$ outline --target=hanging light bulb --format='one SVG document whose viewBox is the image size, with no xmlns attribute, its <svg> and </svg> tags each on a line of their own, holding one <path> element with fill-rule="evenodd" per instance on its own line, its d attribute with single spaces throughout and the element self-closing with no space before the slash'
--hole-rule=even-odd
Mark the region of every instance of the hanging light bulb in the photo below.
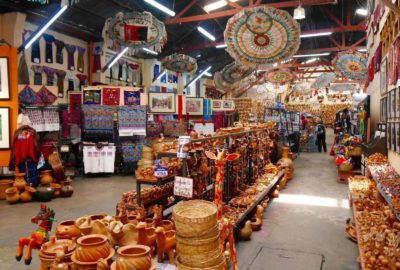
<svg viewBox="0 0 400 270">
<path fill-rule="evenodd" d="M 305 10 L 301 5 L 300 0 L 299 1 L 299 5 L 294 11 L 294 13 L 293 18 L 297 20 L 300 20 L 305 18 L 306 17 L 305 14 Z"/>
</svg>

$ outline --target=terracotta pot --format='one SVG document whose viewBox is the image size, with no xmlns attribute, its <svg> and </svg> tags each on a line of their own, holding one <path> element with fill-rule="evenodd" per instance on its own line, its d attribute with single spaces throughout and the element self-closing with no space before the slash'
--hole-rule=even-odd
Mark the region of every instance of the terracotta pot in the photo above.
<svg viewBox="0 0 400 270">
<path fill-rule="evenodd" d="M 98 234 L 91 234 L 93 235 L 88 235 L 78 238 L 77 242 L 78 246 L 74 253 L 76 259 L 81 262 L 97 262 L 99 259 L 106 258 L 109 256 L 111 249 L 110 245 L 106 236 Z"/>
<path fill-rule="evenodd" d="M 75 221 L 73 220 L 66 220 L 68 221 L 64 221 L 57 225 L 56 230 L 56 235 L 57 239 L 70 239 L 72 240 L 79 237 L 81 234 L 81 232 L 79 228 L 75 225 Z"/>
<path fill-rule="evenodd" d="M 138 220 L 135 218 L 137 218 L 136 215 L 128 215 L 128 223 L 136 225 L 138 224 Z"/>
<path fill-rule="evenodd" d="M 74 192 L 74 189 L 72 185 L 71 186 L 72 182 L 71 180 L 66 180 L 64 183 L 64 184 L 61 189 L 60 195 L 62 196 L 60 197 L 71 197 Z"/>
<path fill-rule="evenodd" d="M 64 253 L 64 257 L 70 257 L 76 248 L 76 244 L 74 241 L 67 239 L 57 239 L 53 237 L 50 241 L 47 242 L 42 245 L 40 251 L 40 255 L 45 258 L 56 258 L 57 253 L 61 251 Z"/>
<path fill-rule="evenodd" d="M 18 193 L 18 189 L 15 187 L 9 187 L 11 188 L 7 188 L 5 192 L 6 194 L 6 200 L 9 202 L 7 203 L 13 204 L 19 201 L 20 197 L 20 195 Z"/>
<path fill-rule="evenodd" d="M 43 184 L 49 184 L 53 182 L 53 180 L 52 171 L 50 170 L 46 170 L 42 171 L 42 172 L 40 176 L 40 183 Z"/>
<path fill-rule="evenodd" d="M 30 186 L 26 186 L 24 192 L 20 194 L 20 198 L 22 202 L 30 202 L 32 199 L 33 194 L 36 192 L 36 189 Z"/>
<path fill-rule="evenodd" d="M 145 219 L 146 225 L 147 226 L 145 227 L 150 228 L 155 226 L 155 220 L 151 219 L 152 218 L 147 218 Z"/>
<path fill-rule="evenodd" d="M 117 250 L 116 269 L 121 270 L 127 270 L 131 269 L 140 270 L 146 270 L 150 269 L 152 263 L 151 260 L 152 258 L 150 253 L 150 249 L 148 246 L 140 245 L 130 245 L 128 246 L 122 247 Z"/>
<path fill-rule="evenodd" d="M 163 227 L 165 231 L 173 230 L 174 229 L 174 225 L 172 221 L 168 220 L 162 220 Z"/>
<path fill-rule="evenodd" d="M 115 250 L 112 248 L 110 248 L 110 252 L 109 255 L 105 258 L 103 258 L 94 262 L 83 262 L 77 259 L 75 252 L 72 256 L 71 259 L 73 263 L 73 265 L 72 270 L 98 270 L 102 268 L 98 268 L 98 262 L 100 261 L 104 262 L 105 261 L 107 265 L 108 265 L 115 253 Z"/>
<path fill-rule="evenodd" d="M 290 149 L 287 147 L 283 147 L 282 150 L 282 157 L 278 162 L 279 165 L 286 170 L 286 172 L 287 180 L 291 180 L 293 178 L 294 166 L 293 160 L 289 158 Z"/>
<path fill-rule="evenodd" d="M 44 202 L 50 201 L 51 200 L 53 196 L 54 190 L 50 185 L 51 184 L 41 184 L 36 190 L 35 194 L 35 198 L 39 201 Z"/>
<path fill-rule="evenodd" d="M 60 195 L 62 186 L 60 184 L 56 183 L 50 183 L 50 185 L 54 190 L 53 197 L 59 197 Z"/>
<path fill-rule="evenodd" d="M 10 179 L 6 179 L 8 180 L 0 180 L 0 200 L 2 200 L 6 199 L 6 195 L 5 190 L 8 188 L 13 186 L 14 181 Z"/>
<path fill-rule="evenodd" d="M 23 192 L 27 183 L 25 179 L 25 173 L 19 173 L 15 174 L 15 180 L 13 186 L 17 188 L 20 192 Z"/>
</svg>

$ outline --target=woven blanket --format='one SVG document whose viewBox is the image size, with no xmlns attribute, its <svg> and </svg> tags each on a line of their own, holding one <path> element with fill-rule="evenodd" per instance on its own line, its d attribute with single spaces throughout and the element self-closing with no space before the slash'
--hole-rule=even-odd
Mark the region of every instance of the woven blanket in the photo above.
<svg viewBox="0 0 400 270">
<path fill-rule="evenodd" d="M 125 106 L 123 107 L 118 107 L 118 127 L 120 136 L 128 136 L 139 135 L 146 136 L 146 106 Z"/>
<path fill-rule="evenodd" d="M 113 118 L 114 120 L 115 107 L 102 105 L 82 105 L 82 109 L 84 116 L 84 132 L 90 134 L 113 134 L 114 123 Z"/>
</svg>

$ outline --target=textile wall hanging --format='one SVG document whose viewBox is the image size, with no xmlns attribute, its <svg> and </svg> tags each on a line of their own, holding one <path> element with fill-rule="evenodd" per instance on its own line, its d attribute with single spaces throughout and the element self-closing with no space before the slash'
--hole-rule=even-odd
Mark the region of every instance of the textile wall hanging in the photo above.
<svg viewBox="0 0 400 270">
<path fill-rule="evenodd" d="M 46 34 L 43 34 L 43 37 L 45 41 L 45 61 L 47 63 L 53 63 L 53 43 L 55 40 L 54 36 Z"/>
<path fill-rule="evenodd" d="M 254 68 L 267 68 L 271 66 L 276 62 L 282 61 L 291 57 L 298 51 L 300 44 L 300 25 L 290 16 L 288 12 L 267 6 L 261 6 L 257 7 L 244 9 L 229 19 L 224 34 L 225 43 L 229 54 L 238 62 L 246 66 Z"/>
<path fill-rule="evenodd" d="M 26 111 L 26 115 L 27 115 L 31 122 L 31 127 L 35 129 L 38 133 L 39 132 L 45 131 L 44 124 L 44 120 L 42 111 L 39 109 L 27 109 Z"/>
<path fill-rule="evenodd" d="M 194 74 L 197 70 L 197 60 L 187 55 L 181 54 L 173 54 L 163 58 L 162 63 L 163 67 L 169 70 L 180 73 L 187 73 Z"/>
<path fill-rule="evenodd" d="M 43 67 L 38 65 L 32 65 L 31 68 L 34 73 L 34 85 L 42 85 L 42 79 Z"/>
<path fill-rule="evenodd" d="M 101 89 L 87 89 L 83 90 L 83 104 L 95 104 L 100 105 L 101 103 L 102 93 Z"/>
<path fill-rule="evenodd" d="M 37 94 L 45 105 L 52 105 L 57 100 L 57 96 L 55 95 L 44 86 L 38 91 L 38 93 Z"/>
<path fill-rule="evenodd" d="M 290 82 L 294 80 L 296 76 L 295 75 L 290 69 L 274 69 L 276 70 L 271 70 L 267 72 L 266 71 L 265 78 L 266 80 L 272 83 L 281 84 Z"/>
<path fill-rule="evenodd" d="M 140 91 L 135 91 L 125 90 L 124 93 L 124 105 L 140 105 L 140 96 L 142 89 L 138 90 Z"/>
<path fill-rule="evenodd" d="M 112 135 L 114 127 L 114 119 L 115 107 L 111 106 L 99 105 L 82 105 L 82 109 L 84 116 L 84 132 L 88 134 L 99 135 Z"/>
<path fill-rule="evenodd" d="M 44 105 L 44 104 L 40 96 L 31 88 L 28 85 L 23 88 L 23 89 L 18 95 L 18 99 L 20 104 L 31 105 Z"/>
<path fill-rule="evenodd" d="M 381 97 L 385 95 L 387 92 L 388 87 L 387 76 L 387 58 L 385 57 L 382 62 L 381 64 L 380 71 L 380 91 Z"/>
<path fill-rule="evenodd" d="M 311 87 L 313 90 L 317 90 L 326 87 L 336 79 L 336 77 L 335 73 L 331 72 L 327 73 L 324 73 L 317 77 L 315 81 L 312 83 Z"/>
<path fill-rule="evenodd" d="M 62 66 L 63 62 L 63 52 L 65 45 L 63 41 L 61 40 L 55 40 L 54 43 L 56 46 L 56 63 L 61 64 Z"/>
<path fill-rule="evenodd" d="M 146 136 L 146 117 L 147 115 L 146 106 L 126 106 L 117 108 L 118 116 L 118 127 L 120 136 L 130 136 L 137 135 Z"/>
<path fill-rule="evenodd" d="M 80 123 L 81 115 L 81 114 L 82 94 L 79 92 L 75 93 L 71 92 L 69 94 L 69 105 L 70 121 L 71 123 L 78 124 Z"/>
<path fill-rule="evenodd" d="M 359 80 L 363 80 L 367 79 L 368 74 L 367 57 L 365 53 L 361 53 L 353 51 L 346 52 L 339 52 L 338 54 L 332 62 L 336 73 L 341 76 L 345 76 L 348 79 Z"/>
<path fill-rule="evenodd" d="M 120 88 L 103 88 L 102 92 L 103 94 L 102 104 L 105 105 L 111 105 L 116 106 L 120 105 Z"/>
</svg>

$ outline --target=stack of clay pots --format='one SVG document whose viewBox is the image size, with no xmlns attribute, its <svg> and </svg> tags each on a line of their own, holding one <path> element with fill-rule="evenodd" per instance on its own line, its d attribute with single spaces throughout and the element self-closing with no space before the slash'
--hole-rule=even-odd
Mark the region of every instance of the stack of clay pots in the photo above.
<svg viewBox="0 0 400 270">
<path fill-rule="evenodd" d="M 23 173 L 16 173 L 15 176 L 15 180 L 12 187 L 6 189 L 5 194 L 6 192 L 6 200 L 11 204 L 17 203 L 19 201 L 24 202 L 28 202 L 32 200 L 33 195 L 36 191 L 36 189 L 28 185 L 25 179 L 25 174 Z"/>
<path fill-rule="evenodd" d="M 177 265 L 179 270 L 192 270 L 196 269 L 211 270 L 223 270 L 225 261 L 220 248 L 219 233 L 217 217 L 217 208 L 213 203 L 200 200 L 191 200 L 176 205 L 173 210 L 173 215 L 176 227 L 177 249 L 178 256 L 177 259 Z"/>
<path fill-rule="evenodd" d="M 136 178 L 141 179 L 147 178 L 146 175 L 146 169 L 152 169 L 154 164 L 154 152 L 152 148 L 147 146 L 144 146 L 142 151 L 141 160 L 138 161 L 138 166 L 136 172 Z M 152 175 L 153 174 L 149 173 L 148 177 L 152 177 Z"/>
<path fill-rule="evenodd" d="M 43 244 L 39 252 L 39 258 L 41 262 L 41 269 L 50 269 L 51 265 L 55 261 L 57 256 L 62 252 L 63 261 L 67 263 L 71 264 L 71 257 L 76 249 L 76 245 L 74 241 L 68 239 L 64 239 L 60 240 L 53 237 L 50 241 Z"/>
</svg>

